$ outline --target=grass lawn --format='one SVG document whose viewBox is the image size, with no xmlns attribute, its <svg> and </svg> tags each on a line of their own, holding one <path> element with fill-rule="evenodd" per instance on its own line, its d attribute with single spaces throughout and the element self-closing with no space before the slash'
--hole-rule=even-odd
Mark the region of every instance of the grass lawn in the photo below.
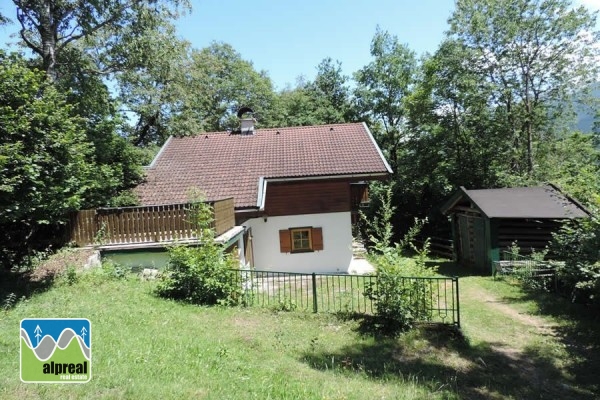
<svg viewBox="0 0 600 400">
<path fill-rule="evenodd" d="M 96 270 L 77 274 L 79 279 L 71 285 L 63 278 L 31 295 L 30 291 L 17 292 L 27 296 L 0 314 L 0 399 L 115 398 L 179 399 L 192 398 L 221 399 L 415 399 L 594 398 L 598 392 L 597 379 L 599 346 L 592 333 L 598 331 L 599 322 L 588 319 L 577 319 L 567 305 L 550 313 L 542 301 L 505 282 L 494 281 L 488 277 L 465 277 L 461 279 L 461 310 L 464 336 L 448 330 L 425 329 L 409 332 L 396 339 L 377 338 L 359 333 L 358 321 L 344 321 L 332 315 L 301 312 L 276 312 L 268 309 L 199 307 L 159 299 L 152 295 L 153 282 L 142 282 L 134 275 L 118 280 Z M 37 317 L 85 317 L 92 321 L 92 379 L 90 383 L 74 385 L 20 383 L 19 377 L 19 320 Z M 0 302 L 11 290 L 7 276 L 0 276 Z"/>
</svg>

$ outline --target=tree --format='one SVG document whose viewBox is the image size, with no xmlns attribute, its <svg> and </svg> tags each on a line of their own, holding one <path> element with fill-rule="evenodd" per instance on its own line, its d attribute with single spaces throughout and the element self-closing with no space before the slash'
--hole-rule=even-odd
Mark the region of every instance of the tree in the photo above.
<svg viewBox="0 0 600 400">
<path fill-rule="evenodd" d="M 273 110 L 274 94 L 271 80 L 264 71 L 256 72 L 251 62 L 242 59 L 241 55 L 229 44 L 213 42 L 210 46 L 199 51 L 192 51 L 191 58 L 186 69 L 187 73 L 185 83 L 188 96 L 183 100 L 182 112 L 186 117 L 199 121 L 201 129 L 208 131 L 221 131 L 238 128 L 237 110 L 244 106 L 250 107 L 255 111 L 259 124 L 266 126 L 272 126 L 271 122 Z"/>
<path fill-rule="evenodd" d="M 30 69 L 21 57 L 0 52 L 0 240 L 5 246 L 1 255 L 4 262 L 14 261 L 38 241 L 42 239 L 39 234 L 46 228 L 64 223 L 68 212 L 79 208 L 85 201 L 86 193 L 94 184 L 90 158 L 94 153 L 85 135 L 81 119 L 72 115 L 72 106 L 68 105 L 65 98 L 47 81 L 44 72 Z"/>
<path fill-rule="evenodd" d="M 410 93 L 413 87 L 417 69 L 417 64 L 415 53 L 406 46 L 399 43 L 398 38 L 378 29 L 371 43 L 371 54 L 375 59 L 362 69 L 356 72 L 354 78 L 357 84 L 355 92 L 356 105 L 361 116 L 368 119 L 372 126 L 379 144 L 386 153 L 393 170 L 395 171 L 398 164 L 398 150 L 407 133 L 405 129 L 406 116 L 405 99 Z"/>
<path fill-rule="evenodd" d="M 328 57 L 322 60 L 317 67 L 317 74 L 314 81 L 307 84 L 306 87 L 308 94 L 312 99 L 313 107 L 313 112 L 319 124 L 324 124 L 348 122 L 352 119 L 352 112 L 350 98 L 350 91 L 348 85 L 348 77 L 342 74 L 341 62 L 335 61 Z"/>
<path fill-rule="evenodd" d="M 175 58 L 158 46 L 178 43 L 172 34 L 173 28 L 170 21 L 177 16 L 177 11 L 188 6 L 185 0 L 136 1 L 116 0 L 83 3 L 72 0 L 14 0 L 17 10 L 17 18 L 21 25 L 20 35 L 24 44 L 40 57 L 30 62 L 45 71 L 50 80 L 60 92 L 65 93 L 72 115 L 79 118 L 94 152 L 88 161 L 93 166 L 94 181 L 87 189 L 84 206 L 128 205 L 135 200 L 131 197 L 120 194 L 138 183 L 142 177 L 141 165 L 149 160 L 122 136 L 132 135 L 128 123 L 129 119 L 144 121 L 146 116 L 141 110 L 147 110 L 149 106 L 121 110 L 121 104 L 130 105 L 140 99 L 124 90 L 131 77 L 149 80 L 148 75 L 157 81 L 158 70 Z M 109 89 L 109 84 L 114 85 L 121 96 L 118 103 Z M 155 85 L 154 93 L 167 92 L 159 85 Z M 169 104 L 167 96 L 160 98 L 160 104 Z"/>
<path fill-rule="evenodd" d="M 593 136 L 575 132 L 559 140 L 542 143 L 544 153 L 548 155 L 541 160 L 538 181 L 546 180 L 558 185 L 562 189 L 591 209 L 600 208 L 600 151 L 593 144 Z"/>
<path fill-rule="evenodd" d="M 118 95 L 122 110 L 130 116 L 130 122 L 124 127 L 125 134 L 135 146 L 162 145 L 170 135 L 183 135 L 200 132 L 201 128 L 201 121 L 195 119 L 195 116 L 185 112 L 185 109 L 196 95 L 191 88 L 188 74 L 190 63 L 190 44 L 177 38 L 174 26 L 166 23 L 158 30 L 152 30 L 134 41 L 130 41 L 123 50 L 130 55 L 134 54 L 138 62 L 131 65 L 116 76 L 118 84 Z"/>
<path fill-rule="evenodd" d="M 120 49 L 123 43 L 161 24 L 164 18 L 175 18 L 179 7 L 188 5 L 187 0 L 111 0 L 82 2 L 77 0 L 12 0 L 17 8 L 17 19 L 21 25 L 20 36 L 26 45 L 42 59 L 42 67 L 52 81 L 56 79 L 59 73 L 57 64 L 62 52 L 77 42 L 87 41 L 88 44 L 93 42 L 92 38 L 96 40 L 98 61 L 103 61 L 103 68 L 96 72 L 109 72 L 124 61 L 113 54 Z M 97 41 L 99 37 L 103 38 L 102 42 Z"/>
<path fill-rule="evenodd" d="M 276 110 L 276 120 L 273 126 L 306 126 L 322 124 L 321 116 L 315 114 L 315 103 L 314 98 L 307 88 L 307 83 L 301 80 L 295 88 L 286 88 L 277 93 L 275 106 Z"/>
<path fill-rule="evenodd" d="M 298 77 L 295 88 L 288 87 L 278 93 L 275 108 L 276 117 L 274 122 L 274 126 L 301 126 L 349 122 L 356 119 L 354 114 L 350 98 L 350 90 L 348 86 L 348 77 L 342 74 L 341 63 L 325 57 L 317 67 L 317 74 L 314 81 L 308 81 L 302 76 Z"/>
<path fill-rule="evenodd" d="M 87 189 L 84 207 L 89 207 L 117 205 L 132 205 L 130 200 L 127 204 L 122 202 L 120 193 L 131 188 L 141 181 L 143 174 L 142 166 L 149 162 L 149 158 L 144 156 L 142 151 L 134 147 L 121 133 L 126 125 L 125 119 L 121 117 L 118 101 L 114 99 L 101 76 L 94 74 L 90 75 L 86 70 L 94 63 L 80 51 L 63 52 L 62 57 L 68 56 L 71 60 L 61 66 L 62 73 L 60 79 L 55 80 L 53 84 L 58 91 L 64 93 L 73 117 L 78 117 L 88 140 L 92 146 L 93 152 L 87 161 L 93 166 L 94 184 Z"/>
<path fill-rule="evenodd" d="M 11 20 L 5 16 L 4 15 L 0 13 L 0 26 L 1 26 L 6 24 Z"/>
<path fill-rule="evenodd" d="M 510 131 L 514 151 L 511 169 L 514 174 L 531 176 L 536 165 L 535 145 L 555 134 L 555 121 L 570 101 L 573 94 L 589 85 L 597 76 L 598 48 L 595 44 L 599 34 L 594 31 L 596 17 L 583 7 L 573 9 L 568 0 L 515 0 L 508 2 L 500 0 L 457 0 L 455 11 L 449 20 L 450 26 L 449 37 L 456 40 L 469 50 L 465 61 L 478 76 L 481 83 L 492 88 L 487 99 L 489 104 L 500 109 L 505 117 L 504 122 Z"/>
<path fill-rule="evenodd" d="M 413 135 L 406 143 L 410 156 L 406 165 L 407 174 L 419 174 L 413 181 L 423 183 L 415 188 L 415 193 L 423 193 L 430 189 L 434 194 L 434 200 L 440 201 L 458 186 L 477 187 L 492 187 L 497 185 L 511 147 L 510 139 L 501 114 L 488 104 L 489 88 L 470 67 L 467 61 L 472 51 L 456 41 L 448 40 L 441 44 L 436 53 L 422 62 L 422 68 L 413 92 L 407 100 L 408 126 Z"/>
</svg>

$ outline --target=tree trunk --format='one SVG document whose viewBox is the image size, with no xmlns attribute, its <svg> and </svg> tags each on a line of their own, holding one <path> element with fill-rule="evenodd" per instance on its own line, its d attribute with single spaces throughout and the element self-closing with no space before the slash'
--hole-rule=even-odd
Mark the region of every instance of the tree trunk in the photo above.
<svg viewBox="0 0 600 400">
<path fill-rule="evenodd" d="M 533 149 L 532 126 L 532 121 L 533 117 L 530 96 L 530 80 L 529 73 L 525 73 L 525 106 L 526 110 L 525 125 L 526 143 L 527 147 L 526 151 L 527 157 L 527 174 L 531 176 L 533 169 Z"/>
<path fill-rule="evenodd" d="M 40 9 L 40 23 L 38 27 L 42 43 L 42 51 L 43 67 L 49 79 L 52 81 L 56 80 L 56 61 L 57 31 L 56 21 L 54 21 L 51 1 L 45 1 L 43 5 Z"/>
</svg>

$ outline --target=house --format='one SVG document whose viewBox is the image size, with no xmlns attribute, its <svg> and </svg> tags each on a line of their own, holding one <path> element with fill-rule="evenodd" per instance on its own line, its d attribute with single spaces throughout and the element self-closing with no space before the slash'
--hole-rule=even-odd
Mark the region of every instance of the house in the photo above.
<svg viewBox="0 0 600 400">
<path fill-rule="evenodd" d="M 487 272 L 492 271 L 492 262 L 500 260 L 500 252 L 508 250 L 514 241 L 525 252 L 544 249 L 552 238 L 552 232 L 556 231 L 565 220 L 589 217 L 589 212 L 575 200 L 565 194 L 556 186 L 550 184 L 544 186 L 473 190 L 468 190 L 462 187 L 441 207 L 442 213 L 451 217 L 455 258 L 461 265 Z"/>
<path fill-rule="evenodd" d="M 391 169 L 365 123 L 354 123 L 269 129 L 255 129 L 253 118 L 244 118 L 239 132 L 204 133 L 188 137 L 170 137 L 147 169 L 147 179 L 135 190 L 143 206 L 182 203 L 190 201 L 190 191 L 200 190 L 207 200 L 233 197 L 234 201 L 235 222 L 250 234 L 254 267 L 259 270 L 306 272 L 346 272 L 352 259 L 352 222 L 356 217 L 360 200 L 366 198 L 367 181 L 388 179 Z"/>
</svg>

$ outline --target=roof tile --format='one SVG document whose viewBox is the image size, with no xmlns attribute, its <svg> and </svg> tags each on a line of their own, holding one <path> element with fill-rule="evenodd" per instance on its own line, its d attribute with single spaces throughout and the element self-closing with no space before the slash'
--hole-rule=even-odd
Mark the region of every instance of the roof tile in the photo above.
<svg viewBox="0 0 600 400">
<path fill-rule="evenodd" d="M 254 135 L 243 135 L 224 132 L 216 133 L 206 133 L 185 137 L 173 137 L 165 145 L 147 172 L 146 181 L 137 187 L 136 191 L 143 205 L 182 203 L 189 201 L 189 190 L 200 189 L 209 200 L 234 196 L 236 208 L 256 206 L 259 177 L 272 178 L 314 177 L 329 175 L 370 174 L 385 175 L 389 173 L 388 166 L 364 123 L 342 124 L 255 130 Z"/>
</svg>

